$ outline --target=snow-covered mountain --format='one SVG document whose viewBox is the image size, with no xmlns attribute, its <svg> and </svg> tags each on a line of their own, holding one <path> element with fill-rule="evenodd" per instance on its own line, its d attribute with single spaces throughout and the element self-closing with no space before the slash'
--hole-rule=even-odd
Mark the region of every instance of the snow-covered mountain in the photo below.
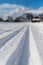
<svg viewBox="0 0 43 65">
<path fill-rule="evenodd" d="M 14 18 L 19 16 L 25 13 L 31 13 L 37 15 L 42 14 L 43 12 L 43 7 L 42 7 L 38 9 L 33 9 L 27 8 L 23 6 L 19 5 L 13 5 L 15 4 L 11 5 L 13 4 L 1 4 L 0 7 L 0 18 L 1 16 L 4 20 L 5 19 L 9 16 L 12 16 Z"/>
<path fill-rule="evenodd" d="M 20 5 L 16 5 L 6 4 L 2 4 L 4 5 L 0 5 L 0 17 L 2 17 L 6 19 L 8 16 L 13 16 L 14 18 L 23 14 L 29 9 Z"/>
</svg>

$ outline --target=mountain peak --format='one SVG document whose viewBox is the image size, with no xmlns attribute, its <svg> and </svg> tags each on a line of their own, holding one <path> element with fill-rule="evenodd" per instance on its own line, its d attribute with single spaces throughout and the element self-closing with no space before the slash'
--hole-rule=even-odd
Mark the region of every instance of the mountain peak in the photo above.
<svg viewBox="0 0 43 65">
<path fill-rule="evenodd" d="M 11 4 L 6 4 L 8 3 L 4 4 L 1 4 L 0 7 L 0 18 L 1 16 L 4 20 L 5 19 L 9 16 L 11 16 L 15 18 L 16 17 L 21 15 L 25 13 L 31 13 L 37 15 L 42 14 L 43 12 L 43 7 L 40 8 L 35 10 L 36 9 L 33 9 L 27 8 L 21 5 Z"/>
</svg>

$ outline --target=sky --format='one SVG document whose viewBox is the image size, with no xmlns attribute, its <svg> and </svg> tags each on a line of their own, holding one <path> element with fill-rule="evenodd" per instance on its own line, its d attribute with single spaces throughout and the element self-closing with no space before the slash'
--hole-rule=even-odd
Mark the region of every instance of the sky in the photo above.
<svg viewBox="0 0 43 65">
<path fill-rule="evenodd" d="M 37 9 L 38 8 L 43 7 L 43 0 L 0 0 L 0 4 L 6 3 L 11 4 L 13 4 L 22 5 L 26 7 L 31 8 Z"/>
</svg>

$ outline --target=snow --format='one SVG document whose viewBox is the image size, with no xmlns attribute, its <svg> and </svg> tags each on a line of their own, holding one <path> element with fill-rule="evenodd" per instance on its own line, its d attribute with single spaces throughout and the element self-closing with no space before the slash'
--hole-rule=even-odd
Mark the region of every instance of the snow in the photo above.
<svg viewBox="0 0 43 65">
<path fill-rule="evenodd" d="M 7 22 L 9 23 L 4 22 L 0 22 L 0 65 L 43 65 L 43 23 L 31 23 L 25 22 L 15 23 L 11 23 Z"/>
<path fill-rule="evenodd" d="M 43 63 L 43 51 L 42 53 L 43 47 L 43 31 L 41 30 L 39 29 L 41 28 L 39 28 L 35 26 L 36 27 L 32 26 L 32 31 L 34 36 L 34 40 L 35 40 L 38 50 L 40 56 L 42 61 L 42 65 Z M 41 25 L 42 25 L 42 24 L 41 23 Z"/>
<path fill-rule="evenodd" d="M 22 31 L 23 26 L 19 28 L 16 28 L 18 29 L 11 31 L 13 32 L 8 33 L 10 32 L 6 33 L 6 32 L 2 34 L 0 41 L 0 48 L 5 45 L 6 42 L 10 40 L 10 39 L 16 35 L 18 35 L 16 34 L 20 32 L 21 29 Z M 4 36 L 4 37 L 3 38 L 3 36 Z"/>
<path fill-rule="evenodd" d="M 15 56 L 15 59 L 16 60 L 15 62 L 14 65 L 17 65 L 18 61 L 19 61 L 19 57 L 21 55 L 22 47 L 23 47 L 24 43 L 26 37 L 25 36 L 26 36 L 26 32 L 25 32 L 27 30 L 27 27 L 25 27 L 22 31 L 20 31 L 20 33 L 17 34 L 14 38 L 12 38 L 11 40 L 7 42 L 4 47 L 2 47 L 0 52 L 0 65 L 6 65 L 7 62 L 9 63 L 7 65 L 9 65 L 10 64 L 11 65 L 12 61 Z M 13 58 L 12 58 L 9 60 L 10 57 L 14 53 L 14 55 L 12 56 Z M 17 56 L 18 56 L 18 59 L 17 59 Z M 6 57 L 4 58 L 4 56 Z M 3 60 L 3 58 L 5 59 Z M 8 59 L 9 61 L 7 61 Z M 20 54 L 18 55 L 18 54 Z M 19 47 L 18 46 L 19 46 Z M 18 48 L 18 49 L 17 48 Z M 16 49 L 17 49 L 17 50 Z M 10 52 L 10 53 L 9 53 Z M 20 52 L 20 53 L 19 52 Z M 7 54 L 6 54 L 7 53 Z M 9 62 L 10 61 L 10 62 Z"/>
<path fill-rule="evenodd" d="M 36 44 L 36 43 L 32 34 L 32 31 L 30 26 L 30 53 L 33 64 L 34 65 L 43 65 L 41 63 L 41 59 L 39 54 L 38 51 Z"/>
<path fill-rule="evenodd" d="M 0 4 L 0 19 L 1 17 L 5 20 L 6 20 L 8 16 L 13 16 L 11 17 L 15 18 L 19 16 L 24 14 L 25 13 L 31 13 L 37 15 L 42 14 L 43 12 L 43 7 L 42 7 L 38 9 L 32 9 L 24 7 L 24 6 L 14 4 L 16 5 L 12 4 L 11 4 L 5 3 L 7 4 Z"/>
</svg>

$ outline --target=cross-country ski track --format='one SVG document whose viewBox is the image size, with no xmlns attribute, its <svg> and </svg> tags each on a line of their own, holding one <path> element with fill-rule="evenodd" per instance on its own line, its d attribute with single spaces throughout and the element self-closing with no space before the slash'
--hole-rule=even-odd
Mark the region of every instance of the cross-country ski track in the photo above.
<svg viewBox="0 0 43 65">
<path fill-rule="evenodd" d="M 42 45 L 43 41 L 43 28 L 41 27 L 43 27 L 42 23 L 36 23 L 38 24 L 34 23 L 0 23 L 0 65 L 43 65 L 43 43 Z"/>
</svg>

